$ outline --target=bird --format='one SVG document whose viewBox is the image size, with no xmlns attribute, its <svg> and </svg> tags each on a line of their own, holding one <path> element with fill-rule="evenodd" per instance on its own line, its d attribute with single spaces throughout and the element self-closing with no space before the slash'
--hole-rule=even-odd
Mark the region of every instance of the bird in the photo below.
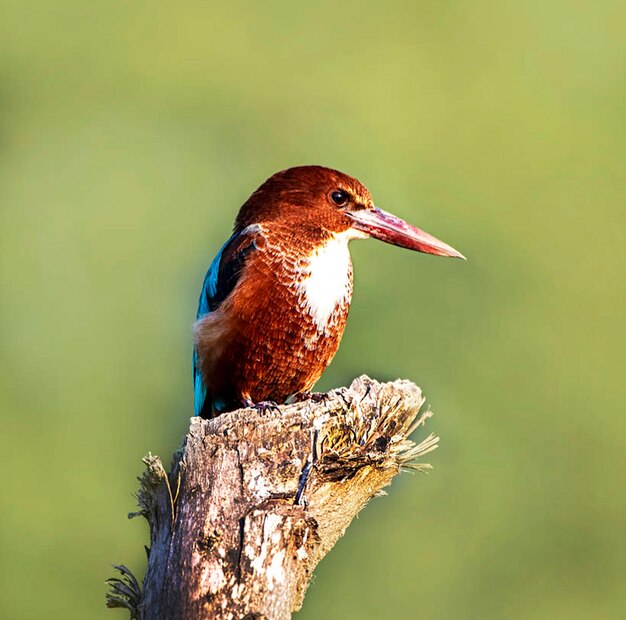
<svg viewBox="0 0 626 620">
<path fill-rule="evenodd" d="M 312 398 L 311 390 L 337 352 L 345 328 L 353 290 L 353 270 L 348 245 L 350 241 L 369 237 L 407 249 L 444 257 L 465 258 L 460 252 L 429 234 L 376 206 L 368 189 L 355 178 L 333 169 L 316 165 L 291 167 L 274 174 L 249 196 L 236 216 L 233 232 L 212 261 L 204 279 L 193 329 L 193 378 L 195 415 L 210 418 L 241 407 L 269 408 L 293 400 Z"/>
</svg>

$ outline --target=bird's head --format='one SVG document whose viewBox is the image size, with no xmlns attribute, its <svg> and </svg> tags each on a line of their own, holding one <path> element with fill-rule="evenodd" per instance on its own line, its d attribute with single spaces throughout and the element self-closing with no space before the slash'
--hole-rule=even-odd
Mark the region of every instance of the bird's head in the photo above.
<svg viewBox="0 0 626 620">
<path fill-rule="evenodd" d="M 295 237 L 305 237 L 322 240 L 341 234 L 347 239 L 372 237 L 394 245 L 425 253 L 449 257 L 464 258 L 462 254 L 438 239 L 397 217 L 375 206 L 370 193 L 365 186 L 356 179 L 338 171 L 320 166 L 300 166 L 278 172 L 265 181 L 250 197 L 242 207 L 236 219 L 235 229 L 240 230 L 252 224 L 271 224 L 290 227 Z"/>
</svg>

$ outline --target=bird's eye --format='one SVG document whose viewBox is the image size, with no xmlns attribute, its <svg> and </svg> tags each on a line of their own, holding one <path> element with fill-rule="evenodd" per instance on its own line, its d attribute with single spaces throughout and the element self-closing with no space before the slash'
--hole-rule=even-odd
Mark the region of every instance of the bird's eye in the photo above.
<svg viewBox="0 0 626 620">
<path fill-rule="evenodd" d="M 334 190 L 330 195 L 331 199 L 336 206 L 341 207 L 346 205 L 349 201 L 350 197 L 348 193 L 344 191 L 340 190 Z"/>
</svg>

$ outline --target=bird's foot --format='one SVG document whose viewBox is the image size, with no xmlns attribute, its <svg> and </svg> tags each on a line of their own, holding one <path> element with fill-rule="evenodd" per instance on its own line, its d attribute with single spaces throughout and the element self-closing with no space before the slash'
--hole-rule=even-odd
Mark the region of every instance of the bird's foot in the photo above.
<svg viewBox="0 0 626 620">
<path fill-rule="evenodd" d="M 254 403 L 251 399 L 247 398 L 243 400 L 243 406 L 255 409 L 260 412 L 265 412 L 274 410 L 280 413 L 280 409 L 278 405 L 275 401 L 268 400 Z"/>
<path fill-rule="evenodd" d="M 292 402 L 297 403 L 301 402 L 310 401 L 316 404 L 319 403 L 325 402 L 329 397 L 327 393 L 315 392 L 299 392 L 292 397 Z"/>
</svg>

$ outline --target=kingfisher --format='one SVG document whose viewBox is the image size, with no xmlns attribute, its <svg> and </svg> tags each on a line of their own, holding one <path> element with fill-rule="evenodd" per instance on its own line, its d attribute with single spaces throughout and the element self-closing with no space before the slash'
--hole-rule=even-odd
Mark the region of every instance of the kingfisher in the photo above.
<svg viewBox="0 0 626 620">
<path fill-rule="evenodd" d="M 204 279 L 194 328 L 193 376 L 195 414 L 207 418 L 241 407 L 269 408 L 290 400 L 311 398 L 311 390 L 337 352 L 346 324 L 353 288 L 353 271 L 348 246 L 349 241 L 371 237 L 401 247 L 438 256 L 465 258 L 458 251 L 422 230 L 375 206 L 370 193 L 357 179 L 330 168 L 312 165 L 289 168 L 272 175 L 244 203 L 236 218 L 233 233 L 214 258 Z"/>
</svg>

